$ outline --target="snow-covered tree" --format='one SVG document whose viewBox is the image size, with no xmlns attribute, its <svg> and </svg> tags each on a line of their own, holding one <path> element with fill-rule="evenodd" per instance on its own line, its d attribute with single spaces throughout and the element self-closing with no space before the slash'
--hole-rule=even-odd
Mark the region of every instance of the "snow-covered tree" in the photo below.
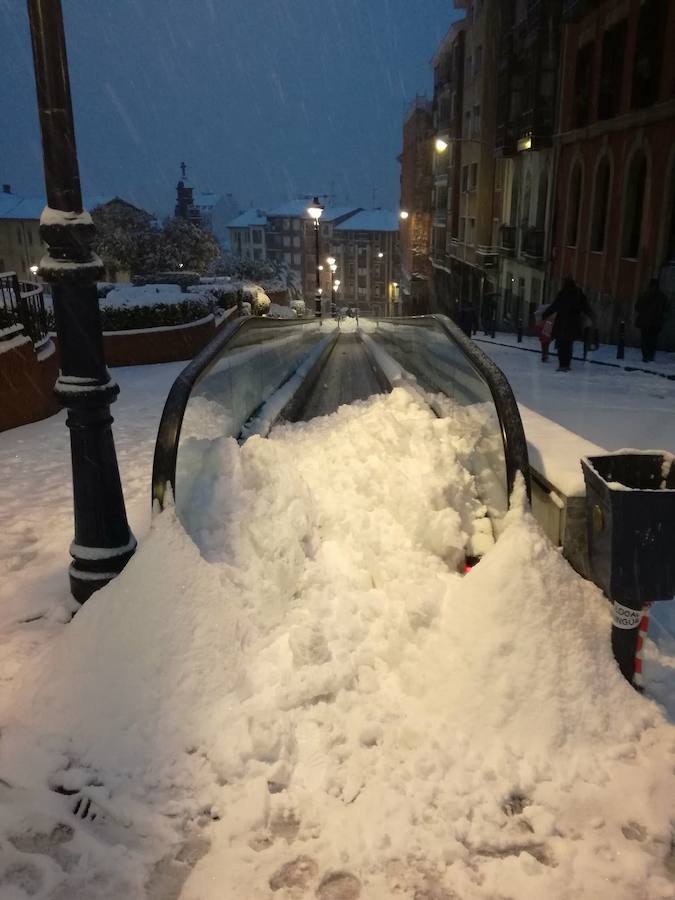
<svg viewBox="0 0 675 900">
<path fill-rule="evenodd" d="M 184 270 L 204 271 L 220 254 L 220 248 L 212 234 L 201 229 L 185 219 L 172 218 L 161 228 L 150 214 L 122 201 L 115 201 L 93 210 L 92 214 L 97 230 L 95 247 L 109 272 L 125 270 L 133 274 L 140 274 Z"/>
</svg>

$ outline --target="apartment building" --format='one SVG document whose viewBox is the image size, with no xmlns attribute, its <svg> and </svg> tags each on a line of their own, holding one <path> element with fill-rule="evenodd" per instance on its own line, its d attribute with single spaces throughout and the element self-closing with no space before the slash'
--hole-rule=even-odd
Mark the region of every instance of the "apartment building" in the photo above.
<svg viewBox="0 0 675 900">
<path fill-rule="evenodd" d="M 423 314 L 429 310 L 432 269 L 430 260 L 431 254 L 431 227 L 433 179 L 432 168 L 434 133 L 432 106 L 427 98 L 418 96 L 412 103 L 404 121 L 403 130 L 403 146 L 399 161 L 401 165 L 401 209 L 407 213 L 407 218 L 400 220 L 401 274 L 400 290 L 403 308 L 407 314 Z"/>
<path fill-rule="evenodd" d="M 434 175 L 432 227 L 433 306 L 440 311 L 457 316 L 460 308 L 466 310 L 472 307 L 478 316 L 483 294 L 494 291 L 498 264 L 495 233 L 494 186 L 495 165 L 494 148 L 496 89 L 494 74 L 495 58 L 497 0 L 455 0 L 455 8 L 465 10 L 465 17 L 451 27 L 434 59 Z"/>
<path fill-rule="evenodd" d="M 357 307 L 364 313 L 375 315 L 400 315 L 402 310 L 400 284 L 399 216 L 395 210 L 373 209 L 356 212 L 333 227 L 329 255 L 335 258 L 337 267 L 336 276 L 341 283 L 335 301 L 341 306 Z M 324 290 L 331 290 L 327 280 Z"/>
<path fill-rule="evenodd" d="M 550 249 L 548 239 L 553 218 L 554 136 L 555 131 L 561 22 L 561 0 L 502 0 L 497 9 L 497 93 L 495 146 L 497 157 L 495 173 L 495 214 L 500 223 L 497 240 L 502 260 L 498 281 L 498 303 L 490 308 L 489 317 L 495 314 L 497 326 L 502 329 L 522 327 L 526 329 L 534 324 L 534 311 L 547 296 L 546 274 Z"/>
<path fill-rule="evenodd" d="M 616 340 L 620 323 L 625 320 L 629 339 L 638 339 L 633 327 L 635 301 L 651 277 L 659 277 L 662 288 L 675 300 L 675 51 L 675 4 L 670 0 L 563 0 L 564 40 L 556 196 L 557 210 L 552 249 L 552 277 L 554 289 L 567 274 L 575 278 L 593 303 L 603 340 Z M 662 334 L 662 346 L 675 347 L 675 316 L 671 316 Z"/>
<path fill-rule="evenodd" d="M 275 260 L 286 265 L 289 270 L 295 272 L 300 281 L 304 295 L 309 298 L 314 295 L 316 288 L 316 259 L 314 222 L 306 211 L 311 201 L 306 199 L 299 199 L 285 204 L 272 210 L 267 213 L 266 244 L 268 258 Z M 330 255 L 328 251 L 335 227 L 359 210 L 359 207 L 329 207 L 323 211 L 319 225 L 320 246 L 319 250 L 321 257 Z"/>
<path fill-rule="evenodd" d="M 268 222 L 266 213 L 259 209 L 251 209 L 242 213 L 228 224 L 229 240 L 232 251 L 243 259 L 260 261 L 267 258 L 266 237 L 266 229 Z"/>
</svg>

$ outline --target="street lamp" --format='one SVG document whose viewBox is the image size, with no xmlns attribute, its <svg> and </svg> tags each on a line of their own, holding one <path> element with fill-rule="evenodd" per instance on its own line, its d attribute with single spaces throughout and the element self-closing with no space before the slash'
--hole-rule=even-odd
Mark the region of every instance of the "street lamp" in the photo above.
<svg viewBox="0 0 675 900">
<path fill-rule="evenodd" d="M 36 276 L 38 273 L 38 267 L 37 265 L 34 265 L 30 266 L 30 271 L 33 276 Z"/>
<path fill-rule="evenodd" d="M 381 251 L 380 250 L 377 254 L 377 258 L 379 259 L 383 259 L 384 257 L 384 253 Z"/>
<path fill-rule="evenodd" d="M 444 140 L 442 138 L 438 137 L 435 142 L 435 148 L 438 153 L 442 153 L 446 151 L 448 147 L 448 143 Z"/>
<path fill-rule="evenodd" d="M 334 311 L 335 303 L 334 280 L 334 276 L 337 269 L 336 259 L 330 255 L 326 260 L 329 267 L 330 273 L 331 302 L 331 315 Z"/>
<path fill-rule="evenodd" d="M 83 210 L 66 53 L 64 27 L 60 0 L 27 0 L 32 43 L 48 208 L 41 215 L 40 235 L 49 249 L 39 264 L 39 274 L 52 285 L 53 307 L 60 354 L 60 370 L 54 393 L 68 412 L 66 423 L 70 432 L 74 506 L 74 540 L 69 550 L 73 560 L 69 572 L 71 592 L 77 601 L 83 602 L 118 574 L 134 553 L 136 542 L 128 525 L 112 432 L 110 406 L 120 392 L 105 365 L 96 282 L 105 272 L 101 260 L 91 249 L 95 231 L 90 214 Z"/>
<path fill-rule="evenodd" d="M 320 275 L 322 268 L 319 262 L 319 221 L 324 209 L 320 203 L 318 197 L 314 196 L 312 204 L 307 210 L 307 213 L 314 222 L 315 244 L 316 270 L 316 286 L 315 309 L 315 316 L 321 319 L 322 311 L 322 292 L 320 284 Z"/>
<path fill-rule="evenodd" d="M 407 220 L 409 216 L 409 212 L 406 210 L 401 210 L 399 214 L 401 220 Z"/>
</svg>

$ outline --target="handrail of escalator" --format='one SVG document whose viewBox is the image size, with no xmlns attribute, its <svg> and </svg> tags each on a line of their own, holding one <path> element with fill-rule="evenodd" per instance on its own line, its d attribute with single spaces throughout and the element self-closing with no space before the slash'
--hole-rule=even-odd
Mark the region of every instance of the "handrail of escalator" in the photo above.
<svg viewBox="0 0 675 900">
<path fill-rule="evenodd" d="M 241 317 L 223 327 L 181 372 L 171 387 L 164 406 L 155 446 L 152 477 L 152 503 L 158 502 L 160 510 L 164 508 L 167 484 L 175 496 L 176 465 L 181 429 L 186 409 L 194 385 L 205 370 L 226 351 L 232 340 L 243 331 L 252 328 L 275 329 L 279 330 L 292 326 L 315 325 L 315 319 L 297 320 L 281 320 L 256 317 Z"/>
<path fill-rule="evenodd" d="M 519 472 L 523 476 L 528 498 L 531 499 L 530 473 L 527 444 L 521 418 L 515 397 L 509 381 L 499 367 L 447 316 L 435 314 L 425 316 L 381 318 L 377 321 L 395 324 L 420 324 L 422 320 L 433 320 L 442 330 L 459 348 L 487 385 L 490 391 L 495 407 L 500 427 L 504 450 L 508 493 L 510 498 Z"/>
</svg>

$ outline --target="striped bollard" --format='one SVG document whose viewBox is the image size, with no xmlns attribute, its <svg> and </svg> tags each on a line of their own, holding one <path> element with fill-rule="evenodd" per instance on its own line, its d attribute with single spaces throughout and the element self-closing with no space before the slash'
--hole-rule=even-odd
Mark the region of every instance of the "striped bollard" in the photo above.
<svg viewBox="0 0 675 900">
<path fill-rule="evenodd" d="M 639 628 L 636 647 L 634 676 L 633 679 L 633 684 L 636 689 L 641 692 L 644 690 L 643 671 L 643 659 L 644 644 L 648 633 L 650 608 L 651 604 L 647 603 L 643 608 Z"/>
</svg>

